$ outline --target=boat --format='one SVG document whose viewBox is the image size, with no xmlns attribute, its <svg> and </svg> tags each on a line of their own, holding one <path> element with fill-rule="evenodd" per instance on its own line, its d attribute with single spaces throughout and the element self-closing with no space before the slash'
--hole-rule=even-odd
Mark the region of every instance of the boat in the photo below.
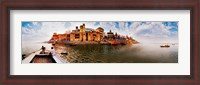
<svg viewBox="0 0 200 85">
<path fill-rule="evenodd" d="M 77 46 L 77 44 L 70 44 L 70 46 Z"/>
<path fill-rule="evenodd" d="M 40 54 L 40 52 L 41 50 L 34 52 L 28 56 L 24 59 L 23 58 L 22 63 L 67 63 L 69 62 L 65 62 L 60 56 L 54 55 L 44 54 Z"/>
<path fill-rule="evenodd" d="M 60 54 L 67 55 L 69 54 L 65 52 L 63 52 Z"/>
<path fill-rule="evenodd" d="M 113 46 L 118 45 L 118 44 L 116 40 L 112 40 L 111 45 L 115 45 Z"/>
<path fill-rule="evenodd" d="M 163 47 L 161 48 L 166 47 L 171 47 L 168 45 L 160 45 L 160 47 Z"/>
<path fill-rule="evenodd" d="M 32 60 L 31 59 L 30 63 L 56 63 L 56 62 L 52 56 L 53 55 L 43 54 L 36 54 Z"/>
</svg>

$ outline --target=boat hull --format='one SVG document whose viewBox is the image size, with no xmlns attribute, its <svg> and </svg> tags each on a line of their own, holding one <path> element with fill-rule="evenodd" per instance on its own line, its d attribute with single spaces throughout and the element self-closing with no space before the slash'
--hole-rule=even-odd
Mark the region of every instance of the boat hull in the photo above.
<svg viewBox="0 0 200 85">
<path fill-rule="evenodd" d="M 59 56 L 55 55 L 44 54 L 40 54 L 40 51 L 36 51 L 38 52 L 34 52 L 24 59 L 23 58 L 22 63 L 70 63 L 65 61 Z"/>
<path fill-rule="evenodd" d="M 46 55 L 38 54 L 40 55 L 35 55 L 35 56 L 31 61 L 30 63 L 55 63 L 57 62 L 53 59 L 52 55 Z"/>
</svg>

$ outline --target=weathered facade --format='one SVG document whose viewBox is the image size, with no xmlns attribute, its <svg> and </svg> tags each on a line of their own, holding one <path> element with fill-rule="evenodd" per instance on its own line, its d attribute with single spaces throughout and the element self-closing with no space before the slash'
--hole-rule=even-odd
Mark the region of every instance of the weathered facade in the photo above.
<svg viewBox="0 0 200 85">
<path fill-rule="evenodd" d="M 75 29 L 76 30 L 72 30 L 72 32 L 68 34 L 67 33 L 63 34 L 58 34 L 54 33 L 52 37 L 53 40 L 56 41 L 60 41 L 64 40 L 69 41 L 99 41 L 103 39 L 104 33 L 104 29 L 100 27 L 95 30 L 91 29 L 87 30 L 86 31 L 85 24 L 81 25 L 80 24 L 80 29 L 78 29 L 78 25 Z"/>
<path fill-rule="evenodd" d="M 113 39 L 114 38 L 114 34 L 110 29 L 110 32 L 107 32 L 107 35 L 109 39 Z"/>
<path fill-rule="evenodd" d="M 78 27 L 77 25 L 76 28 L 70 32 L 67 33 L 67 32 L 63 34 L 60 34 L 54 33 L 52 37 L 49 42 L 56 43 L 74 43 L 73 41 L 83 42 L 78 44 L 80 44 L 91 43 L 89 44 L 93 43 L 94 45 L 94 43 L 99 44 L 110 44 L 112 45 L 121 44 L 125 45 L 124 44 L 140 43 L 135 40 L 131 38 L 133 37 L 125 36 L 123 36 L 116 33 L 114 34 L 111 30 L 105 34 L 104 29 L 100 27 L 96 29 L 88 28 L 85 27 L 85 24 L 83 24 Z M 96 41 L 94 42 L 84 42 L 86 41 Z"/>
</svg>

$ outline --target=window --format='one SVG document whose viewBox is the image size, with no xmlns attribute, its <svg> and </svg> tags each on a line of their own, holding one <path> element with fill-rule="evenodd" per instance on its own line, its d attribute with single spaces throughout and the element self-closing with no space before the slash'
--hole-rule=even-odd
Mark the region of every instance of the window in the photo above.
<svg viewBox="0 0 200 85">
<path fill-rule="evenodd" d="M 75 37 L 76 39 L 80 37 L 79 34 L 75 34 Z"/>
</svg>

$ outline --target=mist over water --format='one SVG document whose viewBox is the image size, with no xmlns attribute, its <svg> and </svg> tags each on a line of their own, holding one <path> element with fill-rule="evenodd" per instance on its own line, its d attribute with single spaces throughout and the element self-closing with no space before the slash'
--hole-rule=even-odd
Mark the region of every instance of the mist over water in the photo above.
<svg viewBox="0 0 200 85">
<path fill-rule="evenodd" d="M 54 47 L 56 51 L 56 53 L 66 61 L 70 62 L 71 63 L 178 63 L 178 44 L 172 45 L 173 44 L 168 44 L 171 46 L 168 48 L 161 48 L 160 45 L 162 44 L 152 44 L 140 43 L 142 44 L 124 45 L 119 45 L 115 46 L 107 45 L 79 45 L 75 46 L 61 45 L 55 45 Z M 35 51 L 41 48 L 41 46 L 45 46 L 48 50 L 53 45 L 45 43 L 41 43 L 25 44 L 25 42 L 22 46 L 22 53 L 25 54 Z M 68 53 L 68 55 L 64 55 L 60 53 Z"/>
<path fill-rule="evenodd" d="M 51 44 L 40 42 L 26 41 L 27 42 L 22 42 L 22 54 L 26 54 L 27 55 L 33 52 L 40 50 L 42 46 L 44 46 L 48 49 L 49 49 L 53 46 Z"/>
</svg>

